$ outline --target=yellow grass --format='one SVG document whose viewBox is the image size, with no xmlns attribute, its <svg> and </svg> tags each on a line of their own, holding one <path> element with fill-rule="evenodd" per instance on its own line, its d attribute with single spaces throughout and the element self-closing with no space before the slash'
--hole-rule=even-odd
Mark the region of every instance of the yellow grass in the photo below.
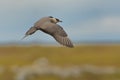
<svg viewBox="0 0 120 80">
<path fill-rule="evenodd" d="M 80 46 L 70 49 L 72 48 L 58 47 L 44 47 L 38 46 L 22 47 L 17 47 L 13 46 L 11 47 L 0 47 L 0 64 L 3 65 L 11 65 L 15 64 L 22 65 L 29 64 L 36 59 L 41 57 L 45 57 L 49 59 L 53 64 L 63 65 L 68 64 L 75 64 L 79 65 L 84 64 L 92 64 L 101 66 L 108 65 L 120 66 L 119 62 L 120 60 L 120 46 Z"/>
<path fill-rule="evenodd" d="M 95 46 L 89 45 L 85 45 L 83 46 L 78 46 L 74 48 L 58 47 L 48 47 L 38 46 L 20 47 L 14 46 L 4 47 L 0 47 L 0 65 L 4 66 L 4 67 L 8 68 L 14 65 L 22 66 L 32 64 L 36 59 L 44 57 L 48 59 L 50 63 L 56 65 L 60 66 L 75 65 L 80 65 L 89 64 L 97 66 L 111 66 L 120 67 L 120 45 L 93 45 Z M 114 80 L 114 79 L 109 78 L 108 79 L 106 75 L 105 78 L 100 79 L 99 77 L 94 77 L 94 75 L 88 73 L 88 74 L 85 75 L 88 77 L 82 77 L 83 80 L 93 80 L 99 78 L 98 80 Z M 47 77 L 43 76 L 39 77 L 43 80 L 57 80 L 59 79 L 55 76 L 52 77 L 48 75 Z M 9 75 L 14 75 L 10 73 L 9 68 L 8 71 L 3 74 L 5 74 L 9 77 L 9 80 L 12 80 L 12 77 Z M 7 76 L 6 78 L 5 75 L 0 75 L 0 76 L 2 80 L 7 80 Z M 72 79 L 65 79 L 68 80 L 75 80 L 71 78 Z M 39 78 L 35 79 L 33 80 L 39 80 Z M 78 80 L 80 79 L 75 79 Z M 59 80 L 61 80 L 60 78 Z M 91 78 L 92 77 L 94 78 Z"/>
</svg>

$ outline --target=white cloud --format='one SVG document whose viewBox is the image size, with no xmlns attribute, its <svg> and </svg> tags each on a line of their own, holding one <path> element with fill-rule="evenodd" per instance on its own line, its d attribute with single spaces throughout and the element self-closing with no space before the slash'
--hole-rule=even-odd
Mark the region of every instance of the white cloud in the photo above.
<svg viewBox="0 0 120 80">
<path fill-rule="evenodd" d="M 103 17 L 102 24 L 105 26 L 107 26 L 115 28 L 117 30 L 120 30 L 120 16 L 108 16 L 104 18 Z M 118 28 L 119 29 L 117 29 L 117 28 Z"/>
<path fill-rule="evenodd" d="M 83 23 L 81 23 L 75 24 L 71 26 L 69 34 L 72 30 L 73 32 L 71 33 L 72 37 L 74 35 L 78 35 L 75 37 L 86 36 L 93 36 L 107 34 L 111 35 L 112 34 L 120 34 L 120 17 L 116 16 L 104 16 L 104 17 L 91 20 L 87 21 Z"/>
</svg>

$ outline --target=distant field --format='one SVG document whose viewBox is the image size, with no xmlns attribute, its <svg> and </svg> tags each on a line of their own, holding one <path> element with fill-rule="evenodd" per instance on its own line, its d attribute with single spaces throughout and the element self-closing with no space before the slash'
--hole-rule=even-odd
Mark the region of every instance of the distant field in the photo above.
<svg viewBox="0 0 120 80">
<path fill-rule="evenodd" d="M 74 48 L 58 47 L 44 47 L 38 46 L 22 47 L 18 47 L 12 46 L 14 47 L 10 46 L 12 47 L 0 47 L 0 64 L 3 65 L 11 65 L 15 64 L 19 65 L 23 65 L 33 63 L 31 62 L 37 59 L 37 58 L 44 57 L 48 58 L 50 62 L 52 62 L 54 64 L 60 65 L 64 65 L 69 63 L 70 64 L 74 64 L 78 65 L 85 64 L 92 64 L 101 66 L 104 65 L 102 66 L 109 65 L 120 66 L 120 46 L 79 46 Z"/>
<path fill-rule="evenodd" d="M 89 45 L 87 45 L 83 46 L 78 46 L 74 48 L 58 47 L 50 47 L 34 46 L 22 47 L 18 46 L 0 47 L 0 66 L 2 67 L 0 70 L 0 80 L 15 80 L 14 76 L 17 74 L 11 71 L 11 67 L 15 66 L 20 67 L 29 66 L 29 65 L 33 66 L 31 64 L 38 59 L 43 58 L 47 59 L 52 67 L 55 66 L 59 66 L 61 70 L 61 67 L 67 69 L 67 67 L 74 66 L 92 65 L 93 66 L 100 67 L 101 70 L 101 67 L 112 67 L 119 68 L 116 70 L 119 70 L 118 72 L 116 72 L 113 74 L 105 74 L 107 75 L 99 74 L 94 74 L 87 72 L 83 73 L 85 74 L 76 78 L 71 77 L 65 78 L 60 78 L 54 75 L 49 73 L 49 75 L 38 75 L 36 79 L 36 77 L 28 78 L 24 79 L 27 80 L 64 80 L 81 80 L 79 79 L 86 80 L 120 80 L 120 72 L 119 67 L 120 69 L 120 45 L 93 45 L 95 46 Z M 15 79 L 18 80 L 18 79 L 19 78 Z M 3 70 L 1 69 L 4 68 Z M 97 70 L 99 70 L 98 68 Z"/>
</svg>

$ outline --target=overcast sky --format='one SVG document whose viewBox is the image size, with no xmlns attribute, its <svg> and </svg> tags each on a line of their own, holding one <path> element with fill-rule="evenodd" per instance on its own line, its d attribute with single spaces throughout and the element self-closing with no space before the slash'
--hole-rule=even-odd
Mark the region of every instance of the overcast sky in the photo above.
<svg viewBox="0 0 120 80">
<path fill-rule="evenodd" d="M 73 42 L 80 41 L 78 42 L 87 41 L 112 41 L 117 42 L 115 41 L 120 41 L 120 0 L 0 0 L 0 43 L 4 42 L 8 42 L 21 41 L 21 39 L 24 35 L 25 33 L 36 21 L 45 16 L 52 16 L 58 18 L 64 22 L 60 23 L 58 24 L 61 25 L 68 34 L 70 38 Z M 49 35 L 42 33 L 44 32 L 37 31 L 36 33 L 23 40 L 23 42 L 26 41 L 40 41 L 51 42 L 55 42 L 55 40 L 51 37 Z"/>
</svg>

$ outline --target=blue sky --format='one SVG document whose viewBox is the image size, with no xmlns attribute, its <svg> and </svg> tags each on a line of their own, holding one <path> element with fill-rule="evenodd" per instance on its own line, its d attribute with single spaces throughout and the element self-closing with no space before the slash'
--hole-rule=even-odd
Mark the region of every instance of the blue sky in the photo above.
<svg viewBox="0 0 120 80">
<path fill-rule="evenodd" d="M 1 4 L 0 11 L 0 43 L 12 42 L 17 41 L 21 41 L 21 39 L 24 35 L 27 30 L 38 20 L 42 17 L 47 16 L 53 16 L 62 20 L 63 22 L 64 23 L 59 23 L 65 30 L 68 34 L 71 40 L 74 42 L 79 41 L 77 42 L 90 41 L 110 41 L 115 42 L 120 40 L 120 0 L 0 0 L 0 6 Z M 24 40 L 22 42 L 36 41 L 55 42 L 55 41 L 52 37 L 48 35 L 43 33 L 44 32 L 37 31 L 36 33 L 28 37 Z"/>
</svg>

